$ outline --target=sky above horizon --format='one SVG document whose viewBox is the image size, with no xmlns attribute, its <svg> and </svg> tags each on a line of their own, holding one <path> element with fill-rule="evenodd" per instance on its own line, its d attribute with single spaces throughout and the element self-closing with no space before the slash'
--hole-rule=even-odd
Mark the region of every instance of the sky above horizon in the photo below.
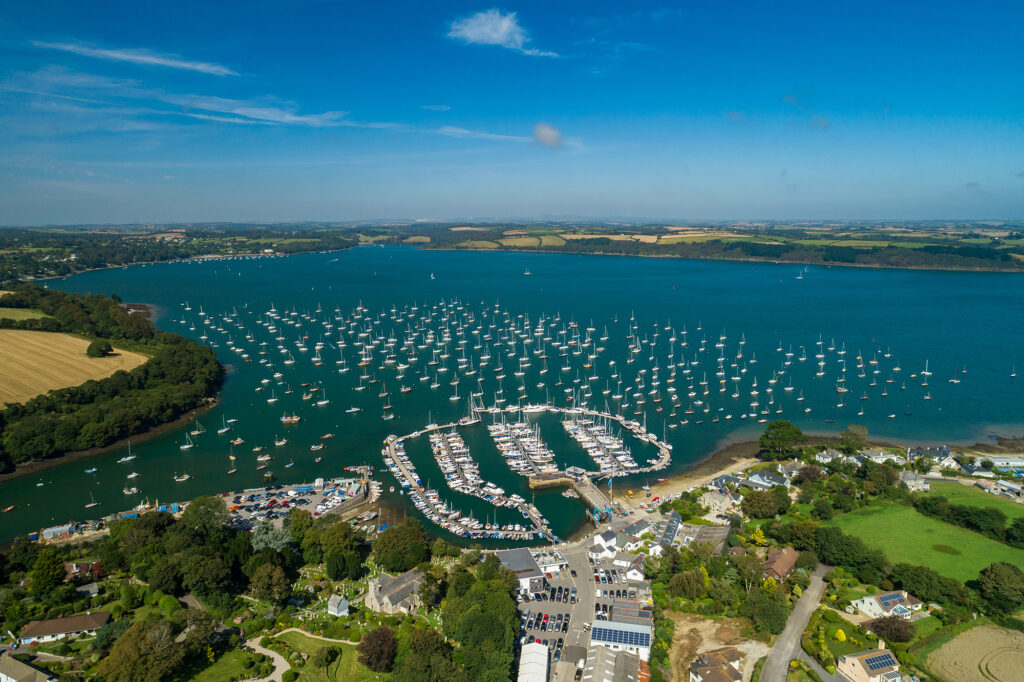
<svg viewBox="0 0 1024 682">
<path fill-rule="evenodd" d="M 1024 219 L 1024 55 L 1019 48 L 1024 4 L 1008 2 L 850 3 L 686 2 L 680 4 L 588 2 L 544 3 L 386 2 L 361 5 L 320 1 L 93 3 L 41 1 L 0 6 L 0 224 L 411 219 L 608 218 L 668 220 L 823 219 Z"/>
</svg>

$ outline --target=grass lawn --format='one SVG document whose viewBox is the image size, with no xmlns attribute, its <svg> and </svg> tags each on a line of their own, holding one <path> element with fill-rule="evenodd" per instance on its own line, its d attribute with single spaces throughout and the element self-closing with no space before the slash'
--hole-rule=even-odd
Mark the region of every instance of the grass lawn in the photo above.
<svg viewBox="0 0 1024 682">
<path fill-rule="evenodd" d="M 50 316 L 38 310 L 23 308 L 14 308 L 0 307 L 0 319 L 6 318 L 16 320 L 34 319 L 50 317 Z"/>
<path fill-rule="evenodd" d="M 190 678 L 190 682 L 217 682 L 241 675 L 246 671 L 242 663 L 252 656 L 249 652 L 239 649 L 234 649 L 227 652 L 211 665 L 194 676 Z"/>
<path fill-rule="evenodd" d="M 499 239 L 500 243 L 506 246 L 513 246 L 534 247 L 539 246 L 541 242 L 539 238 L 535 237 L 522 236 Z"/>
<path fill-rule="evenodd" d="M 993 507 L 999 509 L 1010 519 L 1024 517 L 1024 504 L 1020 504 L 1006 498 L 985 492 L 973 486 L 966 486 L 956 482 L 948 481 L 930 482 L 936 494 L 943 496 L 951 503 L 959 505 L 982 507 Z"/>
<path fill-rule="evenodd" d="M 930 616 L 913 622 L 917 639 L 921 639 L 937 631 L 943 626 L 942 621 L 934 616 Z"/>
<path fill-rule="evenodd" d="M 940 574 L 962 581 L 974 579 L 980 570 L 993 562 L 1003 561 L 1019 566 L 1024 565 L 1024 550 L 1015 549 L 971 531 L 923 516 L 909 507 L 893 503 L 865 507 L 850 513 L 836 516 L 829 524 L 861 539 L 870 547 L 882 550 L 890 561 L 929 566 Z"/>
<path fill-rule="evenodd" d="M 276 637 L 296 651 L 310 655 L 323 646 L 332 646 L 342 653 L 327 669 L 314 667 L 308 660 L 300 670 L 299 682 L 361 682 L 365 680 L 376 680 L 378 675 L 359 663 L 356 647 L 352 645 L 324 642 L 297 632 L 288 632 Z M 381 674 L 380 679 L 390 679 L 389 675 Z"/>
</svg>

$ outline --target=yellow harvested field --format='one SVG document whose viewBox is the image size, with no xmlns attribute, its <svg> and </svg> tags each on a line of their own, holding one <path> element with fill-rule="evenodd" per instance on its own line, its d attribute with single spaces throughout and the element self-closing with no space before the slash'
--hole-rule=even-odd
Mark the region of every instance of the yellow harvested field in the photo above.
<svg viewBox="0 0 1024 682">
<path fill-rule="evenodd" d="M 459 227 L 454 227 L 450 228 L 451 231 L 458 232 L 485 231 L 488 231 L 484 228 L 465 226 L 461 226 Z"/>
<path fill-rule="evenodd" d="M 403 243 L 428 243 L 432 240 L 429 236 L 423 235 L 418 235 L 409 237 L 403 240 Z"/>
<path fill-rule="evenodd" d="M 542 246 L 560 246 L 565 244 L 566 242 L 564 239 L 556 235 L 549 234 L 545 234 L 540 237 Z"/>
<path fill-rule="evenodd" d="M 521 230 L 509 230 L 503 232 L 503 235 L 508 236 L 517 236 L 526 235 L 528 232 Z"/>
<path fill-rule="evenodd" d="M 6 318 L 15 320 L 34 319 L 48 317 L 45 313 L 34 309 L 14 308 L 10 308 L 0 307 L 0 319 Z"/>
<path fill-rule="evenodd" d="M 513 237 L 511 238 L 501 238 L 500 243 L 506 246 L 517 246 L 534 247 L 539 246 L 540 240 L 536 237 Z"/>
<path fill-rule="evenodd" d="M 1024 665 L 1024 633 L 991 626 L 980 626 L 966 631 L 927 656 L 927 666 L 943 679 L 965 682 L 1008 682 L 1021 679 L 1020 675 Z"/>
<path fill-rule="evenodd" d="M 0 331 L 0 405 L 16 402 L 22 402 L 51 390 L 79 385 L 90 379 L 102 379 L 119 370 L 130 370 L 144 363 L 148 358 L 141 354 L 115 349 L 115 355 L 104 358 L 88 358 L 85 353 L 90 341 L 66 334 L 4 329 Z"/>
<path fill-rule="evenodd" d="M 641 234 L 639 235 L 633 235 L 633 239 L 646 243 L 654 243 L 658 241 L 659 237 L 658 235 L 653 235 Z"/>
</svg>

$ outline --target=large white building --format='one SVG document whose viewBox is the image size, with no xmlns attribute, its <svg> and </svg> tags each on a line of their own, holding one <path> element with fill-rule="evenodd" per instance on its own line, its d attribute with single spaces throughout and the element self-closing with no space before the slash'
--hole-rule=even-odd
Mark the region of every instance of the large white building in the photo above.
<svg viewBox="0 0 1024 682">
<path fill-rule="evenodd" d="M 547 682 L 548 673 L 549 649 L 544 644 L 534 642 L 522 646 L 521 651 L 517 682 Z"/>
<path fill-rule="evenodd" d="M 652 629 L 650 625 L 644 625 L 629 623 L 620 623 L 609 621 L 595 621 L 591 631 L 591 646 L 602 646 L 617 651 L 625 651 L 637 655 L 640 659 L 645 661 L 649 659 L 652 636 Z"/>
</svg>

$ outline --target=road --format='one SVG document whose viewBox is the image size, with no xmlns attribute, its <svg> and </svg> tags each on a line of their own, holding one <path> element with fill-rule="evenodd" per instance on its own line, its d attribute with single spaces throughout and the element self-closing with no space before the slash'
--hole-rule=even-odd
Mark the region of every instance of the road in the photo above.
<svg viewBox="0 0 1024 682">
<path fill-rule="evenodd" d="M 785 682 L 788 674 L 788 663 L 802 651 L 800 644 L 801 635 L 806 627 L 813 612 L 819 605 L 825 585 L 822 578 L 830 568 L 820 564 L 811 576 L 809 587 L 802 594 L 788 620 L 785 628 L 774 644 L 763 669 L 761 679 L 765 682 Z"/>
</svg>

